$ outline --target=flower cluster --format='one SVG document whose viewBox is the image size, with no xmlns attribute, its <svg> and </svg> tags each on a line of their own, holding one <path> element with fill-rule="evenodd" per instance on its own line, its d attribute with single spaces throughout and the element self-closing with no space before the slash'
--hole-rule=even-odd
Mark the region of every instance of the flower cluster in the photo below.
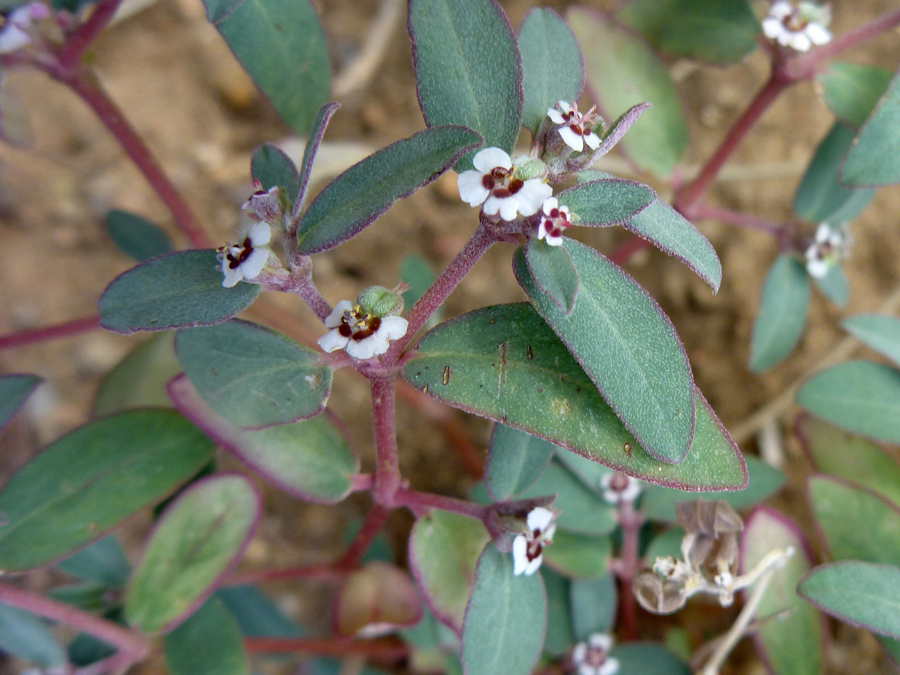
<svg viewBox="0 0 900 675">
<path fill-rule="evenodd" d="M 592 150 L 596 150 L 600 145 L 601 141 L 593 129 L 599 117 L 595 112 L 596 108 L 592 107 L 587 113 L 580 113 L 575 102 L 569 103 L 565 101 L 559 101 L 556 107 L 548 109 L 547 116 L 554 123 L 559 134 L 568 147 L 577 152 L 583 152 L 585 144 Z"/>
<path fill-rule="evenodd" d="M 601 478 L 600 483 L 603 500 L 610 504 L 619 505 L 625 503 L 633 503 L 641 493 L 641 485 L 637 480 L 629 476 L 615 472 L 605 473 Z"/>
<path fill-rule="evenodd" d="M 268 224 L 262 221 L 253 224 L 249 229 L 247 234 L 241 243 L 236 245 L 228 244 L 218 250 L 221 270 L 224 276 L 222 285 L 227 288 L 233 287 L 242 280 L 252 280 L 257 278 L 268 261 L 271 252 L 267 245 L 271 237 L 271 232 Z"/>
<path fill-rule="evenodd" d="M 615 675 L 619 670 L 620 663 L 617 659 L 609 657 L 608 653 L 612 646 L 613 640 L 609 635 L 601 633 L 591 634 L 587 642 L 579 642 L 575 647 L 571 656 L 572 665 L 577 675 Z"/>
<path fill-rule="evenodd" d="M 500 148 L 493 147 L 482 150 L 475 155 L 473 162 L 475 169 L 462 172 L 458 177 L 457 183 L 461 199 L 471 206 L 483 205 L 482 210 L 487 215 L 493 216 L 499 214 L 502 220 L 513 221 L 518 215 L 531 216 L 539 211 L 544 201 L 552 195 L 552 188 L 541 178 L 533 178 L 523 179 L 518 176 L 510 156 Z"/>
<path fill-rule="evenodd" d="M 365 290 L 359 295 L 355 304 L 346 300 L 338 302 L 324 322 L 326 327 L 332 329 L 317 341 L 321 348 L 328 353 L 343 348 L 351 357 L 362 360 L 386 353 L 391 341 L 403 337 L 408 329 L 407 319 L 395 315 L 400 313 L 403 307 L 402 298 L 397 292 L 376 286 Z"/>
<path fill-rule="evenodd" d="M 815 278 L 823 278 L 831 268 L 839 264 L 846 252 L 847 238 L 844 229 L 839 227 L 833 227 L 827 223 L 821 223 L 816 230 L 814 241 L 805 249 L 806 266 L 808 273 Z"/>
<path fill-rule="evenodd" d="M 23 48 L 32 43 L 32 34 L 35 22 L 50 17 L 50 10 L 46 5 L 40 2 L 32 2 L 16 8 L 6 16 L 5 21 L 0 29 L 0 54 L 8 54 Z"/>
<path fill-rule="evenodd" d="M 813 45 L 824 45 L 831 41 L 832 36 L 827 27 L 831 19 L 830 8 L 810 2 L 800 2 L 798 7 L 794 7 L 788 0 L 776 0 L 771 6 L 768 14 L 762 21 L 763 33 L 770 39 L 775 41 L 780 45 L 804 52 L 809 51 Z"/>
<path fill-rule="evenodd" d="M 543 548 L 551 544 L 556 528 L 555 520 L 556 515 L 548 509 L 541 507 L 536 507 L 529 512 L 526 519 L 527 527 L 527 532 L 516 536 L 513 542 L 512 550 L 514 562 L 514 573 L 517 577 L 522 574 L 531 575 L 538 570 L 542 562 Z"/>
</svg>

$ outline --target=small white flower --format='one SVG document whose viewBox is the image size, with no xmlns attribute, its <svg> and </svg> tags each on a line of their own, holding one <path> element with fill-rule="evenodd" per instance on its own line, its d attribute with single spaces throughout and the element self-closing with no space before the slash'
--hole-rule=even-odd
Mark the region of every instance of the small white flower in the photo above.
<svg viewBox="0 0 900 675">
<path fill-rule="evenodd" d="M 355 305 L 349 301 L 344 300 L 337 303 L 331 313 L 324 321 L 325 327 L 333 329 L 317 340 L 319 346 L 327 353 L 343 348 L 352 357 L 362 360 L 371 358 L 376 355 L 384 354 L 388 349 L 390 341 L 399 339 L 407 333 L 408 323 L 406 319 L 396 316 L 379 317 L 365 312 L 359 305 Z"/>
<path fill-rule="evenodd" d="M 554 124 L 558 125 L 558 132 L 566 144 L 573 150 L 577 152 L 582 152 L 586 143 L 591 150 L 597 149 L 602 141 L 593 130 L 597 117 L 594 106 L 588 112 L 583 114 L 579 112 L 576 104 L 563 101 L 559 101 L 556 107 L 548 109 L 547 115 Z"/>
<path fill-rule="evenodd" d="M 843 230 L 839 228 L 833 228 L 827 223 L 821 223 L 816 230 L 814 242 L 810 244 L 805 253 L 807 271 L 813 278 L 824 278 L 831 267 L 838 265 L 845 252 L 846 240 Z"/>
<path fill-rule="evenodd" d="M 18 7 L 7 16 L 0 32 L 0 54 L 12 53 L 32 43 L 32 39 L 30 32 L 35 22 L 50 16 L 49 8 L 41 2 L 33 2 Z"/>
<path fill-rule="evenodd" d="M 572 662 L 577 671 L 578 675 L 613 675 L 619 671 L 619 661 L 607 655 L 614 642 L 609 635 L 598 633 L 590 636 L 587 642 L 579 642 L 575 647 L 572 653 Z"/>
<path fill-rule="evenodd" d="M 542 507 L 537 507 L 528 513 L 526 520 L 528 530 L 527 533 L 516 536 L 513 542 L 514 573 L 517 577 L 522 574 L 531 575 L 538 570 L 541 565 L 543 548 L 551 544 L 556 529 L 554 512 Z"/>
<path fill-rule="evenodd" d="M 517 177 L 511 158 L 504 150 L 494 147 L 481 150 L 475 155 L 473 162 L 475 169 L 462 172 L 458 177 L 458 187 L 461 199 L 473 207 L 483 204 L 483 212 L 488 215 L 495 215 L 499 213 L 502 219 L 508 221 L 514 220 L 518 214 L 525 216 L 533 215 L 540 209 L 543 202 L 552 195 L 552 188 L 540 178 L 534 178 L 523 180 Z"/>
<path fill-rule="evenodd" d="M 242 280 L 251 280 L 259 276 L 268 259 L 271 252 L 267 245 L 270 240 L 271 234 L 269 226 L 264 222 L 257 222 L 250 227 L 247 235 L 241 243 L 237 245 L 228 244 L 219 249 L 220 268 L 224 275 L 222 286 L 229 288 L 233 287 Z"/>
<path fill-rule="evenodd" d="M 607 503 L 616 505 L 624 503 L 633 503 L 641 493 L 641 486 L 639 482 L 633 478 L 629 476 L 615 472 L 611 472 L 603 475 L 600 481 L 600 486 L 603 491 L 602 496 Z"/>
<path fill-rule="evenodd" d="M 806 52 L 814 45 L 824 45 L 831 41 L 832 36 L 827 26 L 830 21 L 830 8 L 810 2 L 800 2 L 796 8 L 787 0 L 776 0 L 771 6 L 768 14 L 762 21 L 763 33 L 770 39 L 783 46 L 789 47 L 797 51 Z"/>
<path fill-rule="evenodd" d="M 557 198 L 552 197 L 544 201 L 542 209 L 543 212 L 538 229 L 538 239 L 546 239 L 547 244 L 554 246 L 560 246 L 563 242 L 562 234 L 571 224 L 569 217 L 570 213 L 568 208 L 564 206 L 559 206 Z"/>
</svg>

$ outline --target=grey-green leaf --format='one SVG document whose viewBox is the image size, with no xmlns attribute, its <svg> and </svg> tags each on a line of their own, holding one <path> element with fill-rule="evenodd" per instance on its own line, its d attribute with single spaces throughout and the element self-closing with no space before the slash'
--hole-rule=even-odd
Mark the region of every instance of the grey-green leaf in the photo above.
<svg viewBox="0 0 900 675">
<path fill-rule="evenodd" d="M 900 567 L 856 561 L 849 561 L 822 565 L 814 569 L 802 579 L 798 587 L 798 592 L 822 611 L 852 625 L 865 628 L 879 634 L 900 639 Z"/>
<path fill-rule="evenodd" d="M 572 259 L 580 281 L 578 296 L 571 313 L 565 314 L 539 290 L 521 250 L 514 256 L 514 270 L 518 281 L 537 310 L 580 364 L 619 418 L 649 454 L 660 461 L 677 464 L 686 456 L 693 436 L 695 412 L 691 371 L 683 348 L 671 323 L 656 303 L 631 277 L 596 251 L 571 239 L 564 239 L 564 247 Z"/>
<path fill-rule="evenodd" d="M 551 246 L 542 240 L 531 238 L 525 248 L 525 257 L 531 277 L 539 290 L 565 315 L 569 315 L 574 307 L 579 288 L 579 277 L 569 254 L 563 246 Z"/>
<path fill-rule="evenodd" d="M 132 514 L 160 500 L 211 460 L 214 447 L 201 433 L 176 412 L 163 410 L 143 410 L 127 412 L 82 426 L 52 444 L 15 474 L 0 491 L 0 512 L 5 516 L 0 529 L 0 568 L 10 571 L 27 569 L 55 560 L 95 539 Z"/>
<path fill-rule="evenodd" d="M 276 146 L 269 144 L 264 144 L 255 150 L 251 159 L 251 175 L 255 181 L 259 182 L 262 190 L 266 191 L 277 186 L 291 205 L 296 200 L 300 187 L 300 176 L 297 168 L 289 157 Z"/>
<path fill-rule="evenodd" d="M 174 352 L 174 332 L 160 332 L 136 347 L 123 358 L 103 379 L 97 391 L 93 412 L 95 417 L 102 417 L 129 409 L 149 407 L 172 407 L 166 392 L 166 383 L 182 371 Z"/>
<path fill-rule="evenodd" d="M 119 541 L 115 535 L 108 535 L 57 564 L 57 568 L 66 573 L 84 580 L 111 587 L 119 587 L 124 586 L 128 579 L 131 570 L 129 562 Z"/>
<path fill-rule="evenodd" d="M 208 18 L 217 28 L 235 56 L 284 121 L 298 134 L 305 135 L 309 133 L 316 112 L 327 100 L 330 88 L 330 61 L 325 36 L 318 18 L 309 0 L 204 0 Z"/>
<path fill-rule="evenodd" d="M 612 627 L 618 603 L 617 598 L 616 581 L 612 573 L 608 573 L 599 578 L 588 580 L 573 579 L 570 584 L 570 603 L 572 614 L 572 623 L 576 639 L 580 641 L 586 641 L 592 633 L 609 632 Z"/>
<path fill-rule="evenodd" d="M 582 183 L 557 194 L 560 205 L 568 207 L 573 217 L 573 223 L 580 226 L 602 227 L 625 223 L 649 206 L 656 199 L 656 194 L 649 186 L 633 181 L 616 178 L 605 178 Z"/>
<path fill-rule="evenodd" d="M 866 361 L 857 360 L 843 363 L 819 373 L 808 380 L 796 394 L 796 402 L 814 414 L 844 429 L 876 439 L 900 444 L 900 372 L 887 366 Z"/>
<path fill-rule="evenodd" d="M 99 301 L 101 325 L 110 330 L 126 334 L 138 331 L 154 331 L 219 323 L 228 320 L 249 306 L 259 293 L 259 285 L 239 282 L 234 288 L 224 288 L 215 250 L 191 250 L 168 254 L 151 259 L 116 277 L 105 290 Z"/>
<path fill-rule="evenodd" d="M 346 170 L 321 191 L 303 215 L 298 232 L 298 250 L 306 255 L 329 249 L 354 236 L 377 219 L 396 201 L 406 197 L 434 180 L 457 161 L 467 151 L 481 144 L 481 138 L 472 130 L 457 126 L 435 126 L 389 145 Z"/>
<path fill-rule="evenodd" d="M 616 527 L 616 512 L 614 507 L 609 504 L 582 484 L 573 474 L 556 462 L 551 462 L 541 476 L 529 489 L 517 496 L 523 499 L 543 496 L 556 495 L 554 506 L 560 512 L 556 522 L 559 529 L 580 534 L 596 536 L 610 534 Z"/>
<path fill-rule="evenodd" d="M 840 174 L 840 179 L 848 185 L 865 187 L 891 184 L 900 182 L 900 75 L 895 75 L 886 92 L 871 115 L 861 128 L 855 143 L 846 156 Z"/>
<path fill-rule="evenodd" d="M 520 430 L 497 423 L 494 427 L 488 450 L 485 469 L 485 484 L 489 495 L 496 501 L 503 501 L 521 493 L 535 483 L 548 465 L 556 449 L 553 444 Z"/>
<path fill-rule="evenodd" d="M 129 623 L 147 633 L 169 630 L 182 621 L 211 594 L 215 581 L 235 564 L 256 527 L 261 511 L 261 497 L 247 478 L 236 474 L 217 474 L 195 483 L 181 494 L 166 510 L 146 546 L 143 557 L 133 576 L 127 592 L 125 607 Z"/>
<path fill-rule="evenodd" d="M 760 301 L 760 310 L 754 322 L 751 340 L 750 370 L 757 373 L 766 370 L 787 356 L 801 336 L 806 316 L 809 299 L 809 277 L 804 266 L 791 255 L 781 255 L 775 261 L 766 276 Z"/>
<path fill-rule="evenodd" d="M 24 374 L 14 374 L 0 377 L 0 430 L 2 430 L 24 403 L 27 398 L 42 381 L 39 376 Z"/>
<path fill-rule="evenodd" d="M 249 661 L 243 647 L 241 631 L 235 619 L 220 599 L 212 596 L 189 618 L 165 636 L 164 643 L 165 661 L 170 675 L 248 675 L 250 671 Z M 207 648 L 214 645 L 213 649 Z"/>
<path fill-rule="evenodd" d="M 883 315 L 868 314 L 870 315 L 859 315 L 845 319 L 842 323 L 843 327 L 855 337 L 868 347 L 883 354 L 900 367 L 900 318 Z"/>
<path fill-rule="evenodd" d="M 112 210 L 106 216 L 106 227 L 109 234 L 118 248 L 124 253 L 136 261 L 141 262 L 150 258 L 170 252 L 172 248 L 172 243 L 168 235 L 157 225 L 137 215 L 122 210 Z"/>
<path fill-rule="evenodd" d="M 882 68 L 849 63 L 837 62 L 828 65 L 825 71 L 817 76 L 815 81 L 823 87 L 823 97 L 826 104 L 833 114 L 842 122 L 858 129 L 863 124 L 885 92 L 892 77 L 892 73 Z"/>
<path fill-rule="evenodd" d="M 31 662 L 41 667 L 61 671 L 67 662 L 66 655 L 50 628 L 34 615 L 16 607 L 0 603 L 0 651 Z"/>
<path fill-rule="evenodd" d="M 331 369 L 317 364 L 318 354 L 262 326 L 239 320 L 234 320 L 214 326 L 183 329 L 176 336 L 176 354 L 186 374 L 198 392 L 216 413 L 234 426 L 246 428 L 260 428 L 309 418 L 319 414 L 324 408 L 330 391 L 332 376 Z"/>
<path fill-rule="evenodd" d="M 661 644 L 645 642 L 637 642 L 618 645 L 611 650 L 610 656 L 618 660 L 620 667 L 618 671 L 620 675 L 689 675 L 691 671 L 687 664 L 680 659 Z"/>
<path fill-rule="evenodd" d="M 842 267 L 838 265 L 831 265 L 827 270 L 825 275 L 821 277 L 813 277 L 814 282 L 819 291 L 832 302 L 842 308 L 846 305 L 849 299 L 849 286 Z"/>
<path fill-rule="evenodd" d="M 413 57 L 419 103 L 428 127 L 452 124 L 464 126 L 480 134 L 486 147 L 497 147 L 511 154 L 520 129 L 523 104 L 521 59 L 513 31 L 497 0 L 409 0 L 408 27 L 413 45 Z M 471 169 L 474 152 L 470 151 L 457 160 L 454 167 L 458 172 Z"/>
<path fill-rule="evenodd" d="M 524 102 L 522 120 L 522 125 L 534 134 L 547 114 L 548 109 L 554 107 L 560 100 L 571 102 L 580 99 L 584 83 L 584 67 L 581 53 L 572 31 L 561 17 L 553 9 L 535 8 L 527 14 L 518 31 L 518 42 L 522 60 Z"/>
<path fill-rule="evenodd" d="M 547 602 L 543 583 L 539 574 L 514 576 L 512 556 L 500 552 L 490 544 L 479 558 L 474 586 L 465 614 L 462 639 L 462 659 L 466 675 L 529 675 L 540 654 L 546 627 Z"/>
</svg>

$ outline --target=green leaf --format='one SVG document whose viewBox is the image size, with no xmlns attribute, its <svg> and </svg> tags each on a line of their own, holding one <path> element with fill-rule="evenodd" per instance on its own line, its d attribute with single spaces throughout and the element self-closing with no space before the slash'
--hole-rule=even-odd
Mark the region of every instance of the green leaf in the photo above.
<svg viewBox="0 0 900 675">
<path fill-rule="evenodd" d="M 41 383 L 42 379 L 36 375 L 18 374 L 0 376 L 0 429 L 1 431 L 12 418 L 35 388 Z"/>
<path fill-rule="evenodd" d="M 645 239 L 664 252 L 679 259 L 717 292 L 721 284 L 722 274 L 721 264 L 710 242 L 693 225 L 670 206 L 657 199 L 622 225 L 624 228 Z"/>
<path fill-rule="evenodd" d="M 132 578 L 126 597 L 125 607 L 129 623 L 147 633 L 170 630 L 193 612 L 212 592 L 214 583 L 235 564 L 256 528 L 261 512 L 261 497 L 247 478 L 236 474 L 217 474 L 195 483 L 181 494 L 164 513 L 146 546 L 143 557 Z"/>
<path fill-rule="evenodd" d="M 581 226 L 603 227 L 624 223 L 637 215 L 655 200 L 657 194 L 649 187 L 637 182 L 616 178 L 604 178 L 588 182 L 580 183 L 557 194 L 560 205 L 568 207 L 572 215 L 574 224 Z"/>
<path fill-rule="evenodd" d="M 870 315 L 859 315 L 845 319 L 842 324 L 845 329 L 864 344 L 874 350 L 886 356 L 900 367 L 900 318 L 883 315 L 868 314 Z"/>
<path fill-rule="evenodd" d="M 842 124 L 836 122 L 817 148 L 806 170 L 794 197 L 793 208 L 798 215 L 807 220 L 817 223 L 826 221 L 837 224 L 852 220 L 867 206 L 874 196 L 876 190 L 866 189 L 849 189 L 843 186 L 838 179 L 839 170 L 844 157 L 853 144 L 855 132 Z"/>
<path fill-rule="evenodd" d="M 813 376 L 800 388 L 796 395 L 797 403 L 819 417 L 823 418 L 844 429 L 879 440 L 900 444 L 900 374 L 897 370 L 880 364 L 858 360 L 839 364 Z"/>
<path fill-rule="evenodd" d="M 870 187 L 900 182 L 900 76 L 895 75 L 877 106 L 861 128 L 855 143 L 848 153 L 841 168 L 840 180 L 850 186 Z"/>
<path fill-rule="evenodd" d="M 93 413 L 95 417 L 102 417 L 130 409 L 149 407 L 172 407 L 166 391 L 166 383 L 182 371 L 174 352 L 174 332 L 160 332 L 139 345 L 126 355 L 101 381 L 94 403 Z"/>
<path fill-rule="evenodd" d="M 255 431 L 241 430 L 215 414 L 197 393 L 187 378 L 181 376 L 170 385 L 170 393 L 178 409 L 221 447 L 229 451 L 276 486 L 304 500 L 322 503 L 335 503 L 342 500 L 352 490 L 351 478 L 358 470 L 358 462 L 345 440 L 330 422 L 327 415 L 291 424 L 278 425 Z"/>
<path fill-rule="evenodd" d="M 541 240 L 532 238 L 528 242 L 524 250 L 525 259 L 532 279 L 537 287 L 564 315 L 568 316 L 573 311 L 579 288 L 579 277 L 568 252 L 561 246 L 552 246 Z"/>
<path fill-rule="evenodd" d="M 82 610 L 95 613 L 105 613 L 116 607 L 116 601 L 108 586 L 91 582 L 81 582 L 53 587 L 48 593 L 51 598 Z"/>
<path fill-rule="evenodd" d="M 647 561 L 648 565 L 652 565 L 657 558 L 670 556 L 676 559 L 681 559 L 681 544 L 685 535 L 685 531 L 679 527 L 674 527 L 664 531 L 653 538 L 648 545 L 643 557 Z"/>
<path fill-rule="evenodd" d="M 321 191 L 303 215 L 298 232 L 298 250 L 308 255 L 329 249 L 354 236 L 377 219 L 396 201 L 406 197 L 434 180 L 451 166 L 466 151 L 481 144 L 479 136 L 471 130 L 456 126 L 441 126 L 423 130 L 406 139 L 398 141 L 366 158 L 348 169 L 329 184 Z"/>
<path fill-rule="evenodd" d="M 485 483 L 488 493 L 495 502 L 509 499 L 528 489 L 537 481 L 548 465 L 555 451 L 553 444 L 522 431 L 497 423 L 494 427 L 488 450 L 485 471 Z"/>
<path fill-rule="evenodd" d="M 511 153 L 519 132 L 523 106 L 522 65 L 514 34 L 507 18 L 495 0 L 409 0 L 408 26 L 413 45 L 413 57 L 419 103 L 426 123 L 430 127 L 452 124 L 467 127 L 481 135 L 485 147 L 497 147 Z M 468 154 L 454 158 L 456 171 L 471 170 L 473 153 L 470 145 Z"/>
<path fill-rule="evenodd" d="M 547 599 L 547 625 L 543 648 L 544 654 L 557 658 L 563 658 L 571 647 L 574 641 L 574 637 L 571 624 L 571 617 L 569 593 L 569 583 L 567 579 L 551 571 L 545 566 L 539 570 L 544 582 Z"/>
<path fill-rule="evenodd" d="M 517 496 L 522 499 L 544 496 L 557 495 L 553 506 L 560 511 L 556 523 L 559 529 L 587 535 L 603 535 L 611 533 L 616 527 L 616 512 L 614 507 L 607 503 L 577 480 L 573 474 L 558 464 L 551 462 L 541 476 L 529 489 Z"/>
<path fill-rule="evenodd" d="M 42 667 L 63 671 L 67 662 L 66 655 L 53 633 L 39 618 L 24 610 L 0 602 L 0 651 L 36 664 Z"/>
<path fill-rule="evenodd" d="M 110 587 L 120 587 L 125 585 L 130 574 L 131 568 L 122 546 L 115 535 L 108 535 L 71 556 L 57 563 L 56 567 L 63 572 L 81 579 Z"/>
<path fill-rule="evenodd" d="M 660 461 L 678 464 L 686 456 L 692 440 L 695 414 L 691 371 L 683 348 L 671 323 L 653 299 L 627 274 L 596 251 L 571 239 L 565 239 L 563 244 L 572 259 L 580 280 L 579 293 L 572 311 L 567 316 L 539 290 L 529 271 L 521 248 L 514 257 L 514 270 L 519 283 L 537 310 L 580 364 L 619 418 L 649 454 Z"/>
<path fill-rule="evenodd" d="M 887 453 L 866 439 L 851 435 L 809 415 L 804 415 L 797 423 L 797 433 L 809 458 L 818 470 L 848 481 L 854 481 L 882 495 L 896 504 L 900 504 L 900 465 Z"/>
<path fill-rule="evenodd" d="M 722 65 L 736 62 L 756 49 L 756 39 L 760 32 L 760 25 L 752 8 L 746 0 L 638 0 L 627 5 L 616 17 L 637 29 L 657 48 L 674 56 L 696 58 Z"/>
<path fill-rule="evenodd" d="M 157 225 L 141 217 L 131 213 L 119 210 L 112 210 L 106 216 L 106 227 L 109 234 L 118 248 L 124 253 L 138 262 L 172 251 L 172 244 L 168 235 Z"/>
<path fill-rule="evenodd" d="M 758 616 L 765 617 L 787 610 L 787 614 L 778 620 L 766 622 L 759 626 L 756 633 L 757 650 L 774 673 L 790 673 L 794 675 L 818 675 L 823 668 L 824 626 L 821 617 L 796 594 L 797 583 L 812 565 L 805 542 L 797 526 L 779 512 L 762 506 L 753 512 L 746 522 L 741 539 L 741 568 L 745 573 L 767 554 L 777 548 L 793 547 L 795 552 L 780 569 L 775 571 L 758 607 Z M 752 591 L 744 590 L 745 597 Z"/>
<path fill-rule="evenodd" d="M 541 575 L 514 576 L 512 556 L 501 552 L 489 544 L 479 559 L 474 587 L 466 609 L 462 638 L 462 660 L 466 675 L 495 675 L 500 672 L 509 675 L 529 675 L 540 654 L 546 626 L 547 601 Z"/>
<path fill-rule="evenodd" d="M 813 280 L 820 292 L 839 307 L 843 308 L 849 300 L 849 287 L 843 269 L 837 265 L 831 265 L 827 270 L 825 276 L 818 278 L 814 277 Z"/>
<path fill-rule="evenodd" d="M 643 114 L 622 142 L 624 149 L 638 165 L 664 178 L 670 174 L 687 145 L 687 127 L 676 89 L 665 67 L 642 40 L 629 31 L 617 26 L 595 11 L 572 6 L 565 15 L 584 53 L 587 85 L 603 110 L 612 118 L 617 117 L 636 104 L 650 102 L 654 107 Z"/>
<path fill-rule="evenodd" d="M 408 285 L 409 289 L 402 294 L 405 308 L 411 308 L 433 283 L 436 278 L 429 262 L 422 256 L 415 254 L 408 254 L 401 261 L 398 275 L 402 282 Z M 430 328 L 437 324 L 442 318 L 443 312 L 439 307 L 429 318 L 424 328 Z"/>
<path fill-rule="evenodd" d="M 559 573 L 571 578 L 584 579 L 591 579 L 598 578 L 607 573 L 607 566 L 612 553 L 611 541 L 606 537 L 589 536 L 568 532 L 559 528 L 553 538 L 553 544 L 544 548 L 543 554 L 544 564 Z"/>
<path fill-rule="evenodd" d="M 411 532 L 409 544 L 409 560 L 410 568 L 429 608 L 437 619 L 461 635 L 466 606 L 473 586 L 478 559 L 490 538 L 484 527 L 479 521 L 448 512 L 434 510 L 429 515 L 417 520 Z"/>
<path fill-rule="evenodd" d="M 284 121 L 298 134 L 305 135 L 310 132 L 315 113 L 327 100 L 330 88 L 330 67 L 328 49 L 322 27 L 314 10 L 308 0 L 204 0 L 207 16 L 216 27 L 235 56 Z"/>
<path fill-rule="evenodd" d="M 752 456 L 744 456 L 748 474 L 748 484 L 745 489 L 737 491 L 724 491 L 717 494 L 715 498 L 724 500 L 735 509 L 744 509 L 764 501 L 780 490 L 785 481 L 785 476 L 781 471 Z M 668 522 L 675 522 L 675 506 L 678 502 L 695 500 L 697 496 L 691 493 L 658 486 L 651 485 L 645 487 L 639 509 L 647 519 Z"/>
<path fill-rule="evenodd" d="M 248 428 L 261 428 L 312 417 L 322 412 L 330 392 L 332 377 L 331 368 L 317 364 L 319 354 L 259 325 L 237 319 L 214 326 L 185 329 L 178 332 L 175 344 L 176 354 L 186 374 L 198 392 L 216 413 L 234 426 Z"/>
<path fill-rule="evenodd" d="M 697 420 L 691 452 L 679 466 L 659 462 L 649 456 L 619 422 L 579 365 L 529 304 L 493 306 L 472 312 L 433 328 L 422 339 L 401 372 L 405 380 L 428 395 L 450 405 L 520 429 L 624 473 L 658 484 L 699 490 L 741 488 L 745 485 L 745 469 L 739 452 L 699 393 L 696 402 Z"/>
<path fill-rule="evenodd" d="M 653 643 L 629 643 L 616 646 L 610 651 L 610 657 L 618 659 L 620 666 L 618 671 L 619 675 L 690 675 L 691 671 L 687 664 L 682 661 L 662 645 Z"/>
<path fill-rule="evenodd" d="M 612 628 L 617 606 L 617 598 L 616 581 L 611 572 L 599 578 L 590 580 L 573 579 L 570 584 L 570 604 L 572 612 L 572 622 L 575 638 L 580 641 L 586 641 L 591 634 L 609 632 Z"/>
<path fill-rule="evenodd" d="M 865 628 L 879 634 L 900 639 L 900 568 L 894 566 L 868 563 L 859 561 L 850 561 L 821 565 L 810 572 L 800 582 L 797 592 L 822 611 L 852 625 Z"/>
<path fill-rule="evenodd" d="M 251 160 L 251 175 L 254 180 L 259 182 L 262 190 L 266 191 L 277 186 L 291 205 L 296 201 L 300 188 L 300 175 L 292 160 L 279 148 L 270 144 L 264 144 L 255 150 Z"/>
<path fill-rule="evenodd" d="M 270 598 L 255 586 L 247 585 L 221 587 L 213 595 L 223 602 L 228 611 L 233 615 L 242 634 L 251 637 L 300 637 L 304 632 L 296 622 L 288 618 Z"/>
<path fill-rule="evenodd" d="M 307 194 L 312 173 L 313 164 L 320 144 L 330 120 L 340 107 L 338 103 L 332 102 L 324 105 L 319 109 L 313 122 L 311 131 L 304 148 L 304 153 L 299 170 L 299 191 L 294 205 L 293 216 L 297 216 L 305 205 L 305 199 Z"/>
<path fill-rule="evenodd" d="M 243 647 L 241 633 L 236 621 L 220 599 L 211 597 L 189 618 L 164 637 L 164 648 L 166 665 L 171 675 L 248 675 L 250 671 L 249 661 Z"/>
<path fill-rule="evenodd" d="M 824 72 L 820 73 L 816 78 L 817 83 L 822 86 L 824 102 L 839 121 L 858 129 L 867 119 L 885 92 L 893 74 L 889 71 L 878 67 L 838 62 L 829 64 Z"/>
<path fill-rule="evenodd" d="M 584 65 L 580 50 L 571 29 L 553 9 L 535 8 L 528 13 L 520 26 L 517 37 L 522 60 L 524 103 L 521 124 L 535 135 L 548 110 L 553 107 L 561 100 L 569 102 L 579 100 L 584 84 Z"/>
<path fill-rule="evenodd" d="M 806 317 L 809 298 L 809 277 L 803 264 L 790 255 L 780 255 L 773 264 L 766 276 L 760 300 L 760 310 L 753 324 L 749 369 L 756 373 L 763 372 L 787 356 L 796 344 L 801 336 Z"/>
<path fill-rule="evenodd" d="M 812 476 L 808 482 L 809 503 L 833 560 L 857 559 L 875 563 L 900 563 L 900 507 L 872 492 L 827 476 Z"/>
<path fill-rule="evenodd" d="M 5 516 L 0 529 L 0 568 L 9 571 L 23 570 L 55 560 L 95 539 L 132 514 L 159 501 L 211 460 L 214 447 L 199 431 L 174 411 L 143 410 L 127 412 L 82 426 L 52 444 L 15 474 L 0 491 L 0 510 Z"/>
<path fill-rule="evenodd" d="M 105 290 L 99 301 L 101 325 L 109 330 L 127 334 L 137 331 L 155 331 L 219 323 L 229 319 L 249 306 L 259 293 L 259 285 L 241 282 L 231 289 L 222 287 L 222 273 L 217 269 L 218 261 L 215 250 L 191 250 L 172 253 L 151 259 L 118 276 Z"/>
</svg>

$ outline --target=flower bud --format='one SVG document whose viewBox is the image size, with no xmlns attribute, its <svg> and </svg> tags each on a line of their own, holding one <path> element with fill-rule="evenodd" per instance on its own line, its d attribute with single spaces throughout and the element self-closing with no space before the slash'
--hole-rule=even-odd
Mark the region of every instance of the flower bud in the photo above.
<svg viewBox="0 0 900 675">
<path fill-rule="evenodd" d="M 545 179 L 549 174 L 549 167 L 540 159 L 524 155 L 516 158 L 513 165 L 516 177 L 523 181 L 533 179 Z"/>
<path fill-rule="evenodd" d="M 363 312 L 377 317 L 394 316 L 401 314 L 404 307 L 403 296 L 399 293 L 381 286 L 373 286 L 361 291 L 357 298 L 357 303 Z"/>
</svg>

